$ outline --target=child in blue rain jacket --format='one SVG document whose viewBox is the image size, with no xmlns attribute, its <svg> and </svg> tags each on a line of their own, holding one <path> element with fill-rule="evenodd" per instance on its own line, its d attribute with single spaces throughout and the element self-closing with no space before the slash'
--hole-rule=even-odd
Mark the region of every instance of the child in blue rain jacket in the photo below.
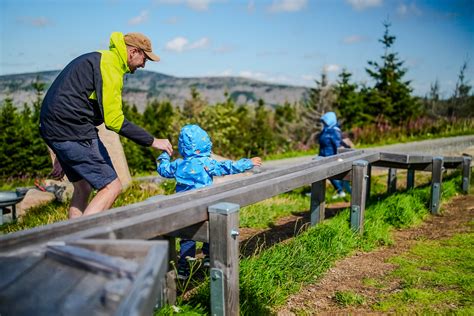
<svg viewBox="0 0 474 316">
<path fill-rule="evenodd" d="M 319 151 L 319 156 L 325 157 L 335 155 L 338 153 L 338 147 L 344 147 L 349 148 L 351 147 L 342 140 L 342 133 L 338 125 L 336 114 L 333 112 L 327 112 L 321 117 L 321 121 L 323 124 L 323 129 L 319 135 L 318 138 L 320 148 Z M 343 186 L 343 181 L 334 179 L 329 180 L 335 188 L 337 192 L 333 197 L 333 199 L 346 197 Z M 346 185 L 346 189 L 350 194 L 350 187 Z"/>
<path fill-rule="evenodd" d="M 211 158 L 212 143 L 207 133 L 197 125 L 186 125 L 181 129 L 178 142 L 178 149 L 182 157 L 171 162 L 168 152 L 163 152 L 157 159 L 157 171 L 163 178 L 176 178 L 176 192 L 180 192 L 205 187 L 213 184 L 213 176 L 219 176 L 242 173 L 253 168 L 261 165 L 261 158 L 255 157 L 250 159 L 244 158 L 237 161 L 227 160 L 221 162 Z M 196 250 L 196 241 L 183 239 L 180 242 L 180 257 L 178 263 L 178 277 L 185 280 L 189 275 L 189 266 L 185 257 L 194 257 Z M 208 243 L 204 243 L 202 249 L 205 256 L 204 264 L 208 267 L 209 263 L 208 257 L 209 251 L 209 247 Z"/>
</svg>

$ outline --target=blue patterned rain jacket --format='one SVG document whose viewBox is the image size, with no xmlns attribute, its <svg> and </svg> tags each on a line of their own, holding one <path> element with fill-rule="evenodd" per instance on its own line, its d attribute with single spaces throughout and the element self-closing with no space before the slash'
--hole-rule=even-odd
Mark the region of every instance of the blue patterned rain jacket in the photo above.
<svg viewBox="0 0 474 316">
<path fill-rule="evenodd" d="M 233 174 L 242 173 L 253 168 L 253 164 L 250 159 L 244 158 L 237 161 L 227 160 L 221 162 L 211 158 L 212 143 L 207 133 L 197 125 L 186 125 L 181 130 L 178 142 L 178 150 L 183 158 L 179 158 L 171 162 L 168 153 L 164 152 L 157 158 L 157 171 L 162 177 L 169 178 L 175 178 L 177 183 L 176 188 L 176 192 L 186 191 L 211 185 L 213 182 L 213 177 Z"/>
</svg>

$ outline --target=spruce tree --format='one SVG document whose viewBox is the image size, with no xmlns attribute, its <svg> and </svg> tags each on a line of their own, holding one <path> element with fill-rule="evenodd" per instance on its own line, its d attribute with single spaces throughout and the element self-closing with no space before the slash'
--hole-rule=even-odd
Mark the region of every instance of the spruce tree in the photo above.
<svg viewBox="0 0 474 316">
<path fill-rule="evenodd" d="M 358 88 L 357 84 L 350 82 L 352 74 L 345 69 L 339 74 L 339 79 L 335 87 L 335 90 L 337 98 L 335 105 L 340 118 L 344 126 L 344 130 L 355 126 L 362 126 L 367 120 L 364 110 L 364 104 L 361 95 L 357 90 Z"/>
<path fill-rule="evenodd" d="M 370 68 L 366 68 L 366 72 L 375 82 L 373 90 L 368 92 L 366 101 L 367 105 L 366 110 L 368 114 L 374 117 L 382 115 L 393 124 L 400 124 L 405 121 L 418 115 L 420 111 L 420 106 L 416 100 L 411 95 L 412 89 L 410 86 L 411 81 L 403 79 L 406 74 L 407 69 L 403 67 L 404 62 L 399 59 L 398 54 L 392 51 L 396 38 L 395 36 L 390 34 L 389 29 L 391 25 L 389 22 L 384 22 L 385 31 L 383 37 L 379 40 L 383 45 L 385 54 L 381 57 L 382 61 L 381 65 L 375 61 L 368 61 Z"/>
</svg>

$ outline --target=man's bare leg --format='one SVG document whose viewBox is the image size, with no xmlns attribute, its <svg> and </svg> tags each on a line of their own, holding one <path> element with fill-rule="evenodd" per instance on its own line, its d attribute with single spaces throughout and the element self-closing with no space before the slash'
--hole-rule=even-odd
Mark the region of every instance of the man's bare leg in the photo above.
<svg viewBox="0 0 474 316">
<path fill-rule="evenodd" d="M 100 189 L 84 211 L 83 215 L 90 215 L 98 213 L 105 210 L 109 209 L 112 205 L 121 192 L 122 188 L 122 185 L 118 177 L 114 180 L 105 186 L 104 188 Z"/>
<path fill-rule="evenodd" d="M 88 182 L 83 179 L 73 183 L 74 190 L 71 201 L 69 211 L 69 219 L 76 218 L 82 216 L 87 207 L 88 199 L 92 189 Z"/>
</svg>

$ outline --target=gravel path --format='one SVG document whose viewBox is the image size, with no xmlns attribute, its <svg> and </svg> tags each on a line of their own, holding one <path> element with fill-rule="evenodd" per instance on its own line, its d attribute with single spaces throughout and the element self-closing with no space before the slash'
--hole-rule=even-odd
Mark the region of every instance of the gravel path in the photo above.
<svg viewBox="0 0 474 316">
<path fill-rule="evenodd" d="M 355 148 L 358 149 L 364 149 L 378 151 L 393 152 L 398 153 L 427 154 L 447 156 L 460 156 L 463 154 L 468 154 L 474 157 L 474 135 L 452 137 L 406 143 L 375 147 L 365 148 Z M 305 157 L 300 157 L 284 159 L 272 161 L 264 161 L 261 172 L 262 171 L 275 168 L 284 167 L 291 165 L 310 161 L 314 156 L 303 156 Z"/>
</svg>

